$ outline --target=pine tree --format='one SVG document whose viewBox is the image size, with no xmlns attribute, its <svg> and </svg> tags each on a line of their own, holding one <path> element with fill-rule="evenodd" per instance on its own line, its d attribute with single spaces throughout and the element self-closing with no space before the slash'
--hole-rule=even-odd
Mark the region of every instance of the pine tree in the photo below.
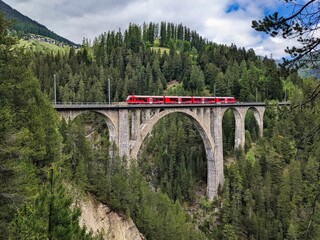
<svg viewBox="0 0 320 240">
<path fill-rule="evenodd" d="M 80 212 L 77 209 L 71 210 L 71 200 L 67 197 L 63 186 L 55 169 L 50 169 L 48 181 L 41 189 L 35 199 L 29 203 L 26 203 L 18 212 L 12 224 L 11 231 L 11 239 L 71 239 L 92 239 L 90 235 L 86 234 L 84 230 L 80 228 L 78 220 Z"/>
<path fill-rule="evenodd" d="M 36 184 L 41 173 L 41 168 L 50 164 L 56 159 L 60 159 L 61 155 L 60 148 L 60 136 L 58 132 L 57 117 L 48 100 L 40 90 L 40 85 L 31 72 L 30 63 L 30 56 L 26 55 L 23 50 L 18 47 L 14 46 L 15 40 L 7 32 L 8 23 L 0 14 L 0 62 L 5 63 L 0 65 L 0 107 L 1 121 L 0 134 L 1 138 L 0 143 L 0 180 L 1 184 L 0 193 L 0 210 L 1 214 L 0 223 L 0 233 L 2 237 L 7 238 L 7 233 L 6 228 L 12 219 L 16 207 L 36 192 Z"/>
</svg>

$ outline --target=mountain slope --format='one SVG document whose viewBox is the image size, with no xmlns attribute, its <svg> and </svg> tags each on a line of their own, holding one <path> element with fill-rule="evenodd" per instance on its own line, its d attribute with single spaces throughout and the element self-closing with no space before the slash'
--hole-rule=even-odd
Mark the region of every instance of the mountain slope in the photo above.
<svg viewBox="0 0 320 240">
<path fill-rule="evenodd" d="M 11 28 L 11 29 L 23 34 L 34 34 L 43 36 L 48 37 L 67 44 L 70 45 L 76 45 L 76 44 L 67 39 L 60 36 L 48 29 L 44 25 L 40 24 L 37 22 L 22 14 L 4 2 L 0 0 L 0 12 L 3 12 L 7 19 L 12 20 L 14 20 L 14 22 Z"/>
</svg>

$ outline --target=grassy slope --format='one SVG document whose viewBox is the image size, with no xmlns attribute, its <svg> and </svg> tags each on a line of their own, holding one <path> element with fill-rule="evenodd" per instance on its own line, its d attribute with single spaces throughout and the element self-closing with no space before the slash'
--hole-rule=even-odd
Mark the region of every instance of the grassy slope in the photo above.
<svg viewBox="0 0 320 240">
<path fill-rule="evenodd" d="M 63 54 L 70 49 L 69 48 L 68 46 L 61 47 L 47 42 L 42 42 L 38 40 L 26 40 L 20 39 L 18 46 L 21 47 L 25 48 L 26 51 L 37 52 L 49 52 L 58 53 L 58 51 Z"/>
<path fill-rule="evenodd" d="M 160 50 L 161 54 L 164 54 L 162 53 L 167 52 L 168 55 L 170 50 L 169 48 L 161 47 L 151 47 L 151 50 L 156 51 L 156 52 Z"/>
</svg>

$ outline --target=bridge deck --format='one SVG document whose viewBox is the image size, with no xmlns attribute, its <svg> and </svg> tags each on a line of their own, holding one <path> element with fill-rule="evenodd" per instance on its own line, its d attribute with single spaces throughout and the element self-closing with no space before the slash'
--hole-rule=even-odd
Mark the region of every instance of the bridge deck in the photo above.
<svg viewBox="0 0 320 240">
<path fill-rule="evenodd" d="M 115 103 L 111 104 L 103 103 L 59 103 L 53 104 L 54 108 L 58 110 L 100 110 L 104 109 L 104 110 L 108 109 L 112 110 L 119 109 L 146 109 L 151 108 L 149 109 L 159 108 L 163 109 L 168 108 L 197 108 L 202 107 L 206 108 L 221 107 L 249 107 L 266 106 L 269 104 L 262 102 L 239 102 L 231 104 L 198 104 L 137 104 Z M 279 102 L 278 105 L 283 106 L 289 106 L 291 102 Z"/>
</svg>

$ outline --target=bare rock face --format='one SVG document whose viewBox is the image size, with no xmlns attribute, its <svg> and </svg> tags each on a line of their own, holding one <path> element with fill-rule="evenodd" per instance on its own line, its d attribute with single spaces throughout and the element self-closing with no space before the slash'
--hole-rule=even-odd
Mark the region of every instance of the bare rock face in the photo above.
<svg viewBox="0 0 320 240">
<path fill-rule="evenodd" d="M 112 211 L 105 205 L 99 202 L 92 196 L 88 195 L 87 201 L 82 200 L 76 204 L 81 210 L 81 215 L 79 219 L 80 225 L 86 227 L 88 231 L 92 232 L 94 236 L 102 235 L 103 239 L 126 240 L 141 240 L 145 239 L 136 227 L 131 218 L 125 218 L 116 213 Z"/>
</svg>

